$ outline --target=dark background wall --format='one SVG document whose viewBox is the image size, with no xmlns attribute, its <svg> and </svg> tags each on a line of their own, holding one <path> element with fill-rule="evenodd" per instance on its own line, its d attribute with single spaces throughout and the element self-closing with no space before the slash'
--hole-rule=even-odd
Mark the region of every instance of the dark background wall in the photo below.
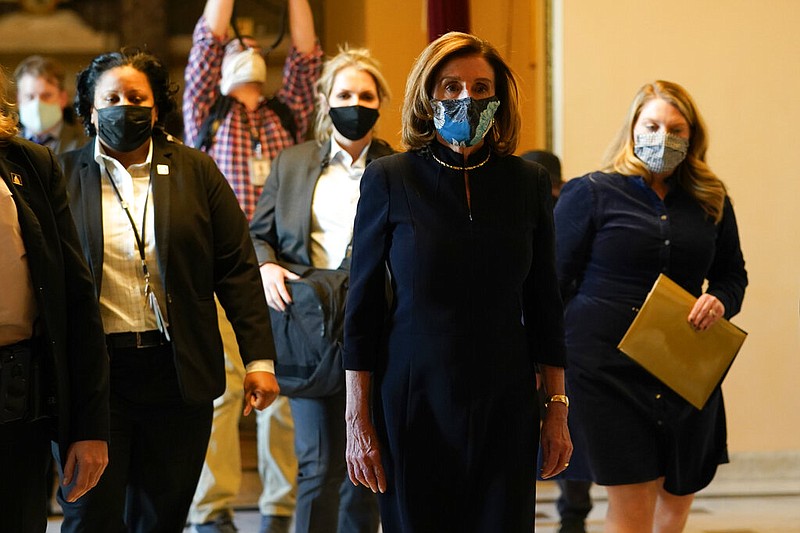
<svg viewBox="0 0 800 533">
<path fill-rule="evenodd" d="M 40 54 L 54 57 L 66 67 L 68 91 L 73 95 L 74 77 L 95 56 L 127 46 L 136 47 L 148 50 L 162 58 L 170 68 L 172 80 L 179 85 L 179 99 L 183 88 L 183 73 L 191 44 L 192 31 L 204 8 L 205 0 L 38 0 L 0 1 L 0 30 L 5 36 L 0 42 L 0 63 L 9 77 L 20 60 L 32 54 Z M 265 46 L 273 43 L 279 31 L 287 0 L 236 0 L 236 12 L 244 31 L 257 39 Z M 289 39 L 287 27 L 287 34 L 281 45 L 268 56 L 268 90 L 274 90 L 280 82 L 281 69 L 288 47 Z M 315 25 L 321 41 L 324 27 L 323 0 L 310 0 L 315 19 Z M 180 134 L 182 128 L 179 117 L 170 119 L 169 125 L 175 134 Z M 11 86 L 8 94 L 13 98 L 16 90 Z"/>
</svg>

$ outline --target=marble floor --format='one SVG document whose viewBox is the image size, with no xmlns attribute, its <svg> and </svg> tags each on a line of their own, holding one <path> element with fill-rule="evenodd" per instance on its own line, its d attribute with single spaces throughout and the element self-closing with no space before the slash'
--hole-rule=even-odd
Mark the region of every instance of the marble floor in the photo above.
<svg viewBox="0 0 800 533">
<path fill-rule="evenodd" d="M 773 461 L 750 461 L 745 457 L 732 461 L 732 465 L 722 466 L 711 485 L 699 493 L 695 501 L 684 533 L 800 533 L 800 451 L 786 454 L 773 454 Z M 236 504 L 235 523 L 241 533 L 258 533 L 260 518 L 256 504 L 261 488 L 256 469 L 255 435 L 254 427 L 243 427 L 241 432 L 243 477 L 242 488 Z M 540 482 L 537 488 L 537 515 L 535 529 L 536 533 L 558 533 L 558 516 L 554 503 L 558 495 L 558 488 L 554 482 Z M 595 505 L 587 520 L 587 533 L 602 533 L 606 506 L 604 488 L 594 486 L 591 491 Z M 60 517 L 53 517 L 48 524 L 47 533 L 57 533 L 60 529 Z M 498 526 L 497 533 L 503 533 L 502 526 Z M 190 527 L 183 533 L 193 533 Z"/>
<path fill-rule="evenodd" d="M 737 486 L 727 483 L 724 490 L 713 485 L 697 497 L 684 533 L 800 533 L 800 486 L 795 482 L 782 481 L 772 485 L 768 491 L 754 491 L 752 487 L 740 487 L 737 494 Z M 558 518 L 553 501 L 557 494 L 554 483 L 540 483 L 535 531 L 539 533 L 558 533 Z M 587 533 L 602 533 L 606 506 L 602 489 L 595 487 L 592 494 L 596 499 L 595 506 L 587 520 Z M 258 533 L 259 515 L 253 505 L 245 505 L 237 510 L 235 522 L 241 533 Z M 49 522 L 47 533 L 59 532 L 60 520 L 56 517 Z M 184 533 L 191 533 L 191 529 L 187 528 Z M 496 533 L 503 533 L 500 526 Z"/>
</svg>

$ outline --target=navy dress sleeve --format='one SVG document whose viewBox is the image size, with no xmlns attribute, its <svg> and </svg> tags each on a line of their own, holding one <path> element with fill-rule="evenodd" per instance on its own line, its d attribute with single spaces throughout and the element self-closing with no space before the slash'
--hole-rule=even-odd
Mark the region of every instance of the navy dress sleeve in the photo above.
<svg viewBox="0 0 800 533">
<path fill-rule="evenodd" d="M 557 283 L 556 269 L 554 260 L 555 238 L 553 212 L 551 205 L 551 181 L 545 170 L 540 167 L 536 177 L 536 226 L 533 233 L 533 253 L 531 266 L 523 287 L 524 314 L 529 348 L 533 353 L 533 360 L 538 363 L 562 367 L 566 367 L 566 357 L 564 345 L 562 301 Z"/>
<path fill-rule="evenodd" d="M 578 283 L 585 267 L 589 260 L 590 251 L 595 233 L 593 221 L 594 205 L 591 188 L 586 177 L 569 180 L 562 188 L 555 210 L 556 242 L 556 260 L 559 283 L 562 295 L 566 295 L 574 284 Z"/>
<path fill-rule="evenodd" d="M 726 197 L 724 206 L 723 217 L 718 226 L 714 259 L 707 274 L 708 284 L 707 292 L 718 298 L 725 308 L 725 318 L 729 319 L 734 316 L 740 311 L 748 279 L 740 243 L 737 222 L 730 199 Z"/>
<path fill-rule="evenodd" d="M 389 201 L 389 191 L 384 167 L 381 161 L 373 161 L 365 170 L 360 183 L 360 198 L 354 223 L 352 259 L 349 288 L 345 319 L 343 366 L 349 370 L 374 370 L 380 348 L 380 334 L 383 329 L 386 311 L 385 284 L 385 265 L 389 236 L 388 225 Z"/>
</svg>

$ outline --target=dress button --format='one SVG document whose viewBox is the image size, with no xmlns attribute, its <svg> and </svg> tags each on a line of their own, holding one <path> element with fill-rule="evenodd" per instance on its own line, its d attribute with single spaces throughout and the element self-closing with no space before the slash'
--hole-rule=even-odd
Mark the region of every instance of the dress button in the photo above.
<svg viewBox="0 0 800 533">
<path fill-rule="evenodd" d="M 667 215 L 661 215 L 660 218 L 662 220 L 667 220 L 668 216 L 667 218 Z"/>
<path fill-rule="evenodd" d="M 656 400 L 661 399 L 662 395 L 659 393 L 658 392 L 655 396 L 655 398 L 658 399 Z"/>
<path fill-rule="evenodd" d="M 670 240 L 668 239 L 664 241 L 664 244 L 668 246 L 670 245 Z"/>
<path fill-rule="evenodd" d="M 659 420 L 658 419 L 657 424 L 658 426 L 662 426 L 663 425 L 663 421 Z"/>
</svg>

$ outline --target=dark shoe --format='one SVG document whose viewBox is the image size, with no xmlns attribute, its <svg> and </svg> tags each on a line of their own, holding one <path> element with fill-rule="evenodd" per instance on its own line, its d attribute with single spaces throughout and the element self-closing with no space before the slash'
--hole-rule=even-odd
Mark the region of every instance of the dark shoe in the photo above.
<svg viewBox="0 0 800 533">
<path fill-rule="evenodd" d="M 201 524 L 196 524 L 194 527 L 196 533 L 235 533 L 238 531 L 233 522 L 231 517 L 227 516 L 223 516 L 215 520 Z"/>
<path fill-rule="evenodd" d="M 582 520 L 574 519 L 570 520 L 568 519 L 566 520 L 562 520 L 558 533 L 586 533 L 584 521 Z"/>
<path fill-rule="evenodd" d="M 261 521 L 259 533 L 288 533 L 291 522 L 291 517 L 287 516 L 261 515 Z"/>
</svg>

